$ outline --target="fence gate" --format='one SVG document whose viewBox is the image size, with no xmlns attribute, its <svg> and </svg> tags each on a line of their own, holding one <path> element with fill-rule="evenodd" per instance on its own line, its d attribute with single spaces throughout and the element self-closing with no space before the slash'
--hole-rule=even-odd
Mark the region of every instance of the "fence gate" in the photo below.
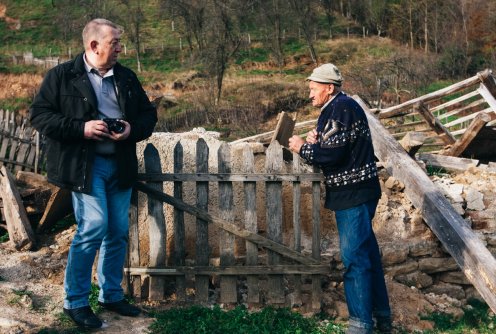
<svg viewBox="0 0 496 334">
<path fill-rule="evenodd" d="M 15 112 L 0 109 L 0 166 L 3 165 L 8 169 L 14 172 L 21 170 L 33 171 L 36 172 L 38 168 L 39 144 L 39 135 L 37 131 L 28 125 L 27 119 L 23 118 L 16 123 Z"/>
<path fill-rule="evenodd" d="M 154 218 L 149 220 L 150 263 L 148 267 L 140 267 L 140 233 L 147 232 L 138 230 L 137 193 L 133 194 L 131 212 L 127 278 L 128 293 L 138 299 L 163 300 L 166 276 L 175 276 L 174 290 L 177 301 L 189 301 L 200 304 L 209 302 L 287 305 L 302 305 L 302 275 L 310 289 L 307 307 L 319 311 L 321 304 L 321 275 L 330 272 L 329 265 L 320 264 L 320 203 L 322 177 L 320 173 L 302 173 L 299 155 L 293 155 L 292 173 L 284 173 L 283 147 L 275 140 L 266 151 L 265 173 L 254 173 L 254 155 L 248 144 L 243 147 L 241 168 L 235 174 L 232 170 L 232 150 L 229 144 L 223 142 L 218 151 L 218 173 L 208 173 L 208 146 L 202 138 L 196 142 L 196 173 L 183 173 L 183 149 L 180 141 L 174 148 L 174 172 L 169 174 L 160 173 L 160 163 L 154 160 L 153 155 L 159 155 L 151 143 L 145 150 L 145 174 L 140 174 L 140 180 L 134 188 L 148 195 L 148 215 Z M 300 207 L 301 193 L 301 182 L 311 182 L 312 196 L 312 249 L 302 253 L 301 239 L 302 235 Z M 295 236 L 287 246 L 283 242 L 283 183 L 289 184 L 292 189 L 293 202 L 292 227 Z M 184 213 L 196 216 L 195 258 L 191 262 L 195 265 L 186 265 L 185 226 Z M 172 204 L 174 212 L 174 254 L 166 254 L 166 235 L 162 203 Z M 257 189 L 261 184 L 265 188 L 266 236 L 262 236 L 257 229 Z M 211 259 L 208 232 L 211 227 L 220 228 L 219 241 L 219 264 L 209 265 Z M 235 207 L 233 199 L 233 183 L 242 183 L 243 192 L 243 219 L 234 220 Z M 183 182 L 192 182 L 196 189 L 196 203 L 190 204 L 183 201 Z M 209 293 L 209 284 L 214 276 L 220 280 L 220 300 L 213 300 Z M 218 189 L 218 215 L 208 213 L 209 196 L 212 196 L 212 189 Z M 235 253 L 235 244 L 237 237 L 244 240 L 246 252 L 243 256 Z M 173 182 L 173 196 L 164 192 L 164 182 Z M 241 302 L 238 291 L 240 283 L 246 287 L 246 298 Z M 292 294 L 291 302 L 287 303 L 289 289 Z M 145 277 L 149 277 L 147 286 L 143 287 Z M 147 297 L 141 291 L 148 291 Z"/>
</svg>

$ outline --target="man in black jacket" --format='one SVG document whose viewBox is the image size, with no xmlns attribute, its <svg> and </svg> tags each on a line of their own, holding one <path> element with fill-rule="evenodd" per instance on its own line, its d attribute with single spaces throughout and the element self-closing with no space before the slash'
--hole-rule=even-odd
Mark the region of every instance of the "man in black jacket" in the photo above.
<svg viewBox="0 0 496 334">
<path fill-rule="evenodd" d="M 132 185 L 136 181 L 137 171 L 136 143 L 149 137 L 157 121 L 156 109 L 150 102 L 134 72 L 118 63 L 117 58 L 122 49 L 120 42 L 122 31 L 116 24 L 104 19 L 94 19 L 87 24 L 83 31 L 84 52 L 71 61 L 57 66 L 48 72 L 30 109 L 31 124 L 46 137 L 48 181 L 56 185 L 71 190 L 74 212 L 78 227 L 69 252 L 64 283 L 65 292 L 64 311 L 80 326 L 86 328 L 100 328 L 103 322 L 90 310 L 88 298 L 91 286 L 92 267 L 96 254 L 99 249 L 97 272 L 100 289 L 99 303 L 105 308 L 127 316 L 137 316 L 141 310 L 125 301 L 121 285 L 128 234 L 128 213 Z"/>
<path fill-rule="evenodd" d="M 348 334 L 372 334 L 374 325 L 373 317 L 375 317 L 378 330 L 383 333 L 391 333 L 391 314 L 378 245 L 372 227 L 372 220 L 381 194 L 370 131 L 365 113 L 358 103 L 341 91 L 342 76 L 334 64 L 324 64 L 314 70 L 309 79 L 310 96 L 313 106 L 321 108 L 321 113 L 318 120 L 316 129 L 310 131 L 305 141 L 297 135 L 289 139 L 289 148 L 300 155 L 307 163 L 319 166 L 323 171 L 325 177 L 326 193 L 325 207 L 335 212 L 340 242 L 341 257 L 346 270 L 344 276 L 345 294 L 349 312 L 349 323 Z"/>
</svg>

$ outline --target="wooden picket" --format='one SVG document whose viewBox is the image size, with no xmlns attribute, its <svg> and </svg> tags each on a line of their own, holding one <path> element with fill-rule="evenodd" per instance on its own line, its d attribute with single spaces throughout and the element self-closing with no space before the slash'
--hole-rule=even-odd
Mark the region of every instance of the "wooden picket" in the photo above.
<svg viewBox="0 0 496 334">
<path fill-rule="evenodd" d="M 230 144 L 223 143 L 218 150 L 218 173 L 209 172 L 209 147 L 203 139 L 198 139 L 196 146 L 196 168 L 194 173 L 184 173 L 183 148 L 180 142 L 174 148 L 174 173 L 165 173 L 145 167 L 146 173 L 140 174 L 135 189 L 146 194 L 149 208 L 151 203 L 162 202 L 174 206 L 174 252 L 160 263 L 150 261 L 146 267 L 139 267 L 139 239 L 137 235 L 137 214 L 132 214 L 129 259 L 128 266 L 125 270 L 128 276 L 128 293 L 136 297 L 154 300 L 165 299 L 164 290 L 165 282 L 157 279 L 166 276 L 175 276 L 175 296 L 177 301 L 204 304 L 211 302 L 231 304 L 239 303 L 238 282 L 243 281 L 247 288 L 246 303 L 253 305 L 263 303 L 286 306 L 302 305 L 302 279 L 312 282 L 307 306 L 310 310 L 319 311 L 321 304 L 321 276 L 330 272 L 329 265 L 320 263 L 320 208 L 321 204 L 320 187 L 322 176 L 318 171 L 303 174 L 300 158 L 295 154 L 291 173 L 283 172 L 283 147 L 275 140 L 266 151 L 265 173 L 254 173 L 254 154 L 247 143 L 242 149 L 239 171 L 233 171 L 233 152 Z M 311 185 L 312 197 L 312 249 L 303 254 L 301 244 L 302 233 L 300 213 L 301 181 Z M 293 192 L 293 227 L 294 237 L 286 246 L 283 241 L 283 189 L 288 183 Z M 195 257 L 186 261 L 186 249 L 184 212 L 196 217 Z M 160 249 L 166 255 L 163 243 L 165 239 L 165 219 L 154 214 L 154 238 L 150 234 L 148 249 L 153 250 Z M 266 237 L 259 234 L 257 228 L 257 182 L 264 185 L 265 196 L 266 216 Z M 210 224 L 219 228 L 219 262 L 212 261 L 208 237 Z M 243 207 L 237 209 L 244 213 L 241 221 L 234 218 L 236 209 L 233 197 L 233 185 L 242 182 Z M 183 202 L 183 182 L 196 186 L 196 201 L 193 205 Z M 220 283 L 220 297 L 215 301 L 209 293 L 209 284 L 213 276 L 218 277 L 215 281 Z M 218 217 L 208 212 L 209 198 L 219 198 Z M 245 239 L 246 253 L 234 252 L 237 238 Z M 168 188 L 158 184 L 173 182 L 173 197 L 162 190 Z M 194 287 L 194 298 L 189 298 L 186 289 L 189 281 Z M 145 151 L 145 166 L 148 157 L 155 149 L 147 147 Z M 291 285 L 292 298 L 286 298 Z M 163 228 L 157 229 L 155 224 L 162 224 Z M 212 195 L 212 191 L 218 191 L 217 197 Z M 152 215 L 148 210 L 147 220 Z M 161 164 L 155 159 L 154 164 Z M 267 284 L 260 284 L 262 280 Z"/>
</svg>

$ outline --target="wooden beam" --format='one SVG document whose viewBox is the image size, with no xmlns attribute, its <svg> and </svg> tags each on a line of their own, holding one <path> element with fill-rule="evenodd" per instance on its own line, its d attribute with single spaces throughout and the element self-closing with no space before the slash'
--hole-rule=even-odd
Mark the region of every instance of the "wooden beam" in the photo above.
<svg viewBox="0 0 496 334">
<path fill-rule="evenodd" d="M 419 97 L 405 102 L 399 105 L 384 109 L 379 112 L 379 118 L 386 118 L 395 116 L 405 114 L 405 110 L 409 109 L 420 102 L 427 104 L 432 101 L 437 100 L 445 96 L 461 91 L 465 89 L 473 86 L 479 83 L 491 75 L 491 71 L 487 69 L 474 76 L 465 80 L 449 86 L 442 89 Z"/>
<path fill-rule="evenodd" d="M 429 166 L 440 168 L 447 170 L 447 171 L 460 172 L 466 171 L 468 168 L 477 166 L 480 160 L 469 159 L 465 158 L 461 158 L 444 155 L 427 153 L 422 153 L 418 155 L 418 159 L 423 161 Z"/>
<path fill-rule="evenodd" d="M 37 232 L 41 232 L 46 231 L 51 227 L 57 222 L 63 218 L 67 216 L 73 212 L 71 192 L 70 190 L 54 187 L 54 188 L 49 199 L 43 215 L 38 224 Z"/>
<path fill-rule="evenodd" d="M 415 106 L 415 108 L 419 113 L 426 121 L 427 123 L 437 134 L 442 135 L 441 138 L 446 144 L 453 144 L 456 140 L 447 129 L 446 127 L 442 125 L 440 121 L 433 115 L 423 103 L 420 103 Z"/>
<path fill-rule="evenodd" d="M 162 268 L 137 267 L 125 268 L 124 271 L 133 275 L 161 275 L 165 276 L 172 275 L 184 275 L 188 274 L 193 275 L 256 275 L 279 274 L 301 274 L 305 275 L 314 274 L 328 274 L 330 271 L 330 265 L 261 265 L 257 266 L 253 265 L 250 266 L 242 265 L 237 266 L 221 266 L 217 267 L 213 266 L 197 266 L 193 267 L 187 266 L 178 266 Z"/>
<path fill-rule="evenodd" d="M 397 142 L 368 110 L 367 106 L 359 97 L 355 97 L 366 112 L 372 136 L 376 156 L 382 161 L 389 174 L 402 181 L 405 186 L 405 192 L 415 207 L 421 210 L 424 219 L 434 233 L 454 259 L 467 278 L 471 282 L 493 311 L 496 312 L 496 260 L 476 234 L 470 228 L 460 215 L 455 210 L 439 189 L 413 160 L 405 152 Z"/>
<path fill-rule="evenodd" d="M 4 165 L 0 169 L 0 197 L 2 198 L 3 206 L 3 211 L 5 218 L 10 241 L 17 250 L 31 250 L 35 245 L 35 237 L 20 195 L 14 182 L 14 178 L 8 169 Z"/>
<path fill-rule="evenodd" d="M 188 204 L 165 193 L 156 190 L 141 182 L 138 182 L 134 184 L 136 189 L 143 192 L 156 199 L 171 205 L 181 210 L 193 215 L 206 222 L 211 223 L 218 227 L 235 235 L 257 244 L 303 264 L 307 265 L 316 264 L 320 264 L 320 262 L 293 250 L 283 245 L 263 237 L 257 234 L 235 225 L 194 206 Z"/>
<path fill-rule="evenodd" d="M 488 122 L 492 120 L 492 118 L 489 114 L 485 113 L 479 113 L 471 123 L 464 134 L 447 150 L 442 154 L 445 155 L 457 157 L 460 156 L 467 147 L 477 135 L 480 131 Z M 492 114 L 496 116 L 493 112 Z"/>
</svg>

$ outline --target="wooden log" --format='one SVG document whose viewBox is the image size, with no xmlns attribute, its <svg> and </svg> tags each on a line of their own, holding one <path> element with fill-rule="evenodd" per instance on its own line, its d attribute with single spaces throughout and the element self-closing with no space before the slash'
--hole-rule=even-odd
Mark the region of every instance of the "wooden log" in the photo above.
<svg viewBox="0 0 496 334">
<path fill-rule="evenodd" d="M 273 241 L 223 220 L 218 217 L 211 214 L 206 210 L 202 209 L 197 206 L 190 205 L 169 195 L 156 190 L 141 182 L 136 182 L 135 188 L 159 200 L 169 204 L 197 217 L 197 222 L 206 224 L 207 223 L 211 223 L 215 226 L 230 232 L 239 237 L 243 238 L 256 244 L 260 247 L 264 247 L 270 250 L 278 253 L 288 258 L 296 261 L 302 264 L 306 264 L 310 265 L 315 264 L 319 264 L 320 262 L 310 257 L 308 257 L 281 244 Z"/>
<path fill-rule="evenodd" d="M 35 245 L 35 237 L 24 207 L 12 175 L 8 169 L 3 165 L 0 169 L 0 197 L 2 198 L 3 206 L 3 212 L 5 217 L 10 241 L 17 250 L 31 250 Z"/>
<path fill-rule="evenodd" d="M 210 251 L 208 243 L 208 225 L 205 220 L 197 216 L 196 225 L 196 266 L 207 266 L 209 263 Z M 198 139 L 196 147 L 196 173 L 208 173 L 208 163 L 209 149 L 207 144 L 204 139 Z M 209 276 L 203 275 L 195 275 L 195 299 L 198 304 L 205 304 L 208 300 L 208 294 Z M 208 211 L 209 186 L 208 187 L 208 182 L 196 182 L 196 204 L 197 208 L 203 211 Z"/>
<path fill-rule="evenodd" d="M 243 183 L 245 203 L 245 211 L 244 218 L 246 230 L 256 234 L 258 233 L 257 222 L 256 199 L 256 182 L 249 181 Z M 258 275 L 247 275 L 247 290 L 248 288 L 247 302 L 258 304 L 260 301 L 260 296 L 258 282 Z M 249 145 L 245 144 L 242 151 L 242 163 L 241 170 L 246 173 L 254 172 L 254 165 L 255 165 L 253 153 Z M 258 263 L 258 248 L 256 244 L 250 241 L 246 240 L 246 266 L 256 266 Z"/>
<path fill-rule="evenodd" d="M 423 161 L 427 164 L 425 165 L 448 170 L 446 171 L 461 172 L 465 171 L 469 168 L 478 166 L 479 160 L 473 159 L 461 158 L 443 155 L 426 153 L 422 153 L 418 155 L 418 159 Z"/>
<path fill-rule="evenodd" d="M 266 213 L 267 235 L 269 239 L 280 244 L 282 243 L 282 182 L 265 182 L 266 192 Z M 282 147 L 277 141 L 273 141 L 270 145 L 266 152 L 265 169 L 267 173 L 280 173 L 284 164 Z M 281 304 L 285 302 L 283 279 L 282 275 L 269 275 L 268 280 L 268 302 L 271 304 Z M 268 265 L 279 265 L 281 261 L 281 255 L 272 251 L 268 251 Z"/>
<path fill-rule="evenodd" d="M 185 231 L 184 212 L 174 207 L 174 261 L 176 266 L 184 266 L 186 257 Z M 182 145 L 179 141 L 174 148 L 174 174 L 183 172 L 184 161 L 184 154 Z M 185 276 L 178 276 L 176 279 L 176 297 L 179 302 L 186 302 L 186 280 Z M 183 182 L 174 182 L 174 197 L 180 200 L 183 198 Z"/>
<path fill-rule="evenodd" d="M 292 136 L 295 125 L 295 120 L 290 117 L 288 113 L 282 111 L 278 116 L 278 122 L 271 141 L 277 140 L 283 147 L 288 147 L 288 142 L 290 137 Z"/>
<path fill-rule="evenodd" d="M 474 119 L 463 135 L 452 145 L 449 149 L 442 153 L 444 155 L 452 156 L 456 157 L 460 156 L 467 147 L 477 135 L 480 131 L 492 118 L 489 114 L 485 113 L 479 113 Z M 496 116 L 493 112 L 492 114 Z"/>
<path fill-rule="evenodd" d="M 409 156 L 414 157 L 420 148 L 424 144 L 426 137 L 427 137 L 425 133 L 421 132 L 409 132 L 399 141 L 400 145 L 405 149 Z"/>
<path fill-rule="evenodd" d="M 440 121 L 432 114 L 424 104 L 420 103 L 415 106 L 415 108 L 419 113 L 426 121 L 433 131 L 437 133 L 443 141 L 447 144 L 453 144 L 456 140 L 447 129 L 446 127 L 442 125 Z"/>
<path fill-rule="evenodd" d="M 227 182 L 219 182 L 219 214 L 220 218 L 233 224 L 234 224 L 234 210 L 233 189 L 232 182 L 227 181 Z M 226 231 L 220 231 L 219 236 L 220 264 L 222 266 L 232 266 L 236 261 L 234 253 L 235 241 L 234 235 Z M 237 303 L 237 289 L 236 285 L 237 281 L 237 277 L 227 276 L 221 276 L 220 281 L 220 303 Z M 222 143 L 218 150 L 218 170 L 222 173 L 231 173 L 232 168 L 231 167 L 232 162 L 231 155 L 231 149 L 230 145 L 226 143 Z"/>
<path fill-rule="evenodd" d="M 432 108 L 429 110 L 433 113 L 440 111 L 447 108 L 458 104 L 475 96 L 479 95 L 479 91 L 475 90 L 464 95 L 444 103 Z M 439 114 L 438 118 L 442 115 L 444 115 L 444 113 L 440 115 Z"/>
<path fill-rule="evenodd" d="M 54 186 L 51 194 L 42 217 L 39 222 L 37 230 L 38 233 L 44 232 L 49 230 L 53 225 L 73 212 L 71 191 L 66 189 L 62 189 Z"/>
<path fill-rule="evenodd" d="M 371 131 L 376 155 L 385 166 L 389 174 L 402 181 L 405 186 L 405 192 L 414 206 L 422 211 L 424 219 L 431 229 L 454 259 L 467 278 L 471 282 L 493 311 L 496 312 L 496 260 L 487 249 L 479 238 L 456 211 L 438 188 L 421 169 L 404 151 L 396 141 L 370 112 L 365 104 L 359 97 L 354 97 L 367 112 L 366 113 Z"/>
<path fill-rule="evenodd" d="M 491 70 L 485 70 L 477 74 L 477 75 L 462 81 L 439 90 L 422 96 L 405 102 L 399 105 L 388 108 L 382 109 L 379 113 L 379 118 L 387 118 L 407 113 L 409 109 L 420 102 L 427 104 L 432 101 L 440 99 L 445 96 L 447 96 L 466 89 L 478 84 L 483 80 L 491 75 Z"/>
<path fill-rule="evenodd" d="M 164 210 L 162 202 L 149 197 L 147 202 L 148 204 L 148 211 L 147 222 L 150 247 L 149 254 L 149 267 L 155 267 L 166 265 L 166 228 Z M 161 162 L 159 152 L 152 144 L 148 144 L 144 151 L 144 156 L 145 170 L 156 173 L 161 171 Z M 160 301 L 164 299 L 165 286 L 165 282 L 164 278 L 158 277 L 150 277 L 149 284 L 149 300 L 154 301 Z M 149 186 L 159 191 L 163 191 L 163 182 L 150 182 Z"/>
</svg>

